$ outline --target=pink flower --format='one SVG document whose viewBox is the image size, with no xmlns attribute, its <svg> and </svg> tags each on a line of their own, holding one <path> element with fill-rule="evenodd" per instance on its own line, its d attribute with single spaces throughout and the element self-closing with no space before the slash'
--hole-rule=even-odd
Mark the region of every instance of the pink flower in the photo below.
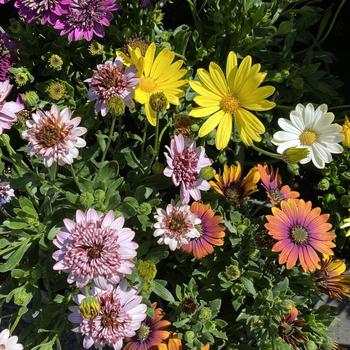
<svg viewBox="0 0 350 350">
<path fill-rule="evenodd" d="M 24 109 L 23 105 L 16 102 L 5 102 L 5 100 L 11 91 L 13 86 L 9 83 L 9 79 L 5 81 L 0 83 L 0 134 L 2 134 L 4 129 L 10 129 L 17 119 L 16 113 Z"/>
<path fill-rule="evenodd" d="M 102 289 L 96 285 L 91 289 L 90 294 L 95 300 L 96 305 L 94 314 L 85 315 L 81 311 L 82 307 L 76 306 L 70 307 L 71 313 L 68 318 L 70 322 L 80 324 L 73 331 L 81 333 L 84 337 L 83 344 L 84 349 L 89 349 L 92 345 L 99 349 L 105 346 L 109 346 L 116 350 L 120 350 L 123 345 L 123 340 L 127 337 L 131 337 L 135 336 L 136 332 L 140 327 L 142 322 L 146 317 L 146 305 L 141 304 L 142 297 L 137 295 L 137 292 L 135 288 L 128 289 L 126 280 L 121 280 L 120 284 L 116 287 L 106 289 Z M 75 299 L 76 303 L 81 306 L 86 296 L 79 294 Z"/>
<path fill-rule="evenodd" d="M 39 110 L 32 115 L 32 120 L 25 122 L 29 129 L 23 133 L 23 137 L 29 141 L 28 153 L 31 155 L 36 155 L 43 160 L 45 166 L 50 167 L 55 161 L 60 165 L 73 164 L 73 159 L 79 156 L 78 148 L 84 147 L 87 143 L 80 136 L 86 133 L 87 129 L 83 127 L 78 127 L 81 121 L 81 117 L 71 119 L 72 113 L 67 107 L 60 112 L 57 106 L 53 104 L 50 111 L 43 111 Z"/>
<path fill-rule="evenodd" d="M 207 181 L 200 178 L 199 174 L 201 169 L 212 164 L 212 160 L 206 157 L 204 147 L 201 146 L 197 147 L 195 141 L 186 137 L 181 134 L 174 137 L 171 141 L 170 147 L 166 146 L 168 152 L 164 153 L 166 157 L 168 166 L 164 170 L 164 176 L 171 177 L 176 187 L 180 185 L 180 198 L 183 203 L 187 203 L 190 201 L 190 197 L 197 201 L 201 199 L 201 195 L 200 190 L 205 191 L 210 190 L 210 185 Z"/>
<path fill-rule="evenodd" d="M 65 227 L 61 229 L 53 243 L 60 249 L 53 254 L 53 258 L 58 262 L 54 265 L 54 270 L 62 270 L 70 274 L 67 279 L 68 283 L 76 283 L 79 288 L 83 287 L 93 279 L 101 276 L 116 283 L 121 275 L 131 274 L 131 269 L 134 265 L 133 259 L 136 255 L 137 244 L 131 240 L 135 237 L 135 232 L 128 228 L 123 228 L 125 218 L 121 217 L 115 219 L 114 212 L 110 211 L 106 214 L 99 214 L 93 209 L 89 209 L 86 214 L 79 210 L 76 213 L 76 221 L 65 219 L 64 221 Z"/>
</svg>

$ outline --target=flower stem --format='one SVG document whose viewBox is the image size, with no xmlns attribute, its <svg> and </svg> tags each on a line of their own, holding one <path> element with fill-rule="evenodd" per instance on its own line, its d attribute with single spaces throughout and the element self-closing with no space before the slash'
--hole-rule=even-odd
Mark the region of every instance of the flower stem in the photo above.
<svg viewBox="0 0 350 350">
<path fill-rule="evenodd" d="M 112 118 L 112 124 L 110 130 L 108 139 L 107 144 L 102 156 L 101 162 L 103 162 L 105 159 L 108 152 L 108 150 L 111 144 L 114 131 L 116 121 L 117 117 L 118 116 L 113 115 Z"/>
<path fill-rule="evenodd" d="M 80 192 L 81 192 L 80 185 L 80 184 L 77 177 L 74 169 L 72 165 L 70 165 L 70 170 L 72 174 L 74 181 Z"/>
<path fill-rule="evenodd" d="M 259 152 L 268 156 L 276 159 L 283 160 L 282 156 L 278 154 L 270 152 L 260 148 L 253 144 L 252 147 L 252 148 L 258 152 Z"/>
<path fill-rule="evenodd" d="M 142 141 L 141 150 L 140 159 L 142 159 L 143 158 L 144 150 L 146 142 L 148 126 L 148 121 L 146 120 L 143 134 Z"/>
<path fill-rule="evenodd" d="M 121 143 L 122 127 L 122 116 L 121 114 L 118 118 L 118 138 L 116 148 L 116 154 L 119 154 Z"/>
<path fill-rule="evenodd" d="M 17 315 L 16 319 L 15 320 L 11 326 L 10 329 L 10 334 L 12 334 L 16 328 L 18 324 L 21 319 L 21 315 Z"/>
<path fill-rule="evenodd" d="M 350 105 L 340 105 L 338 106 L 330 107 L 329 110 L 346 109 L 350 109 Z"/>
</svg>

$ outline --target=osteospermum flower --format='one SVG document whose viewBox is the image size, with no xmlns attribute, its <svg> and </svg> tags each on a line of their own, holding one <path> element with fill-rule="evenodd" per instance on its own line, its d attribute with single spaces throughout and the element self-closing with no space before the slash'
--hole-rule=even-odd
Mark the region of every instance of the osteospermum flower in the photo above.
<svg viewBox="0 0 350 350">
<path fill-rule="evenodd" d="M 329 255 L 333 255 L 332 248 L 336 246 L 332 241 L 336 236 L 331 231 L 332 225 L 328 222 L 329 214 L 321 214 L 321 209 L 317 207 L 312 209 L 312 203 L 299 199 L 288 199 L 290 200 L 281 202 L 281 209 L 273 206 L 272 211 L 273 215 L 266 215 L 267 222 L 265 226 L 271 236 L 278 241 L 271 250 L 275 252 L 280 252 L 279 259 L 279 264 L 286 264 L 287 269 L 294 267 L 298 259 L 304 271 L 313 271 L 320 266 L 320 259 L 317 252 Z"/>
<path fill-rule="evenodd" d="M 321 263 L 320 270 L 316 271 L 315 278 L 316 285 L 322 292 L 327 293 L 330 297 L 341 300 L 343 296 L 350 298 L 350 274 L 343 274 L 346 270 L 346 265 L 344 261 L 337 259 L 333 259 L 329 256 L 323 256 Z"/>
<path fill-rule="evenodd" d="M 190 242 L 190 240 L 199 237 L 200 233 L 195 225 L 201 225 L 201 219 L 191 212 L 189 205 L 174 204 L 173 202 L 167 205 L 166 210 L 157 207 L 155 218 L 157 221 L 154 225 L 155 230 L 153 234 L 154 237 L 159 237 L 158 244 L 167 244 L 173 251 Z"/>
<path fill-rule="evenodd" d="M 191 212 L 201 219 L 201 224 L 196 226 L 196 227 L 200 234 L 200 236 L 191 240 L 188 244 L 181 246 L 181 249 L 187 253 L 193 254 L 196 259 L 201 259 L 207 255 L 213 253 L 214 249 L 213 246 L 222 246 L 224 243 L 225 229 L 220 223 L 224 219 L 220 216 L 215 214 L 211 207 L 198 202 L 194 202 L 191 206 Z"/>
<path fill-rule="evenodd" d="M 172 178 L 173 182 L 176 186 L 180 186 L 180 198 L 183 203 L 188 203 L 191 197 L 195 200 L 201 200 L 201 191 L 206 191 L 210 189 L 210 184 L 199 176 L 201 169 L 212 164 L 212 160 L 206 157 L 204 147 L 201 146 L 197 147 L 195 141 L 180 134 L 174 137 L 171 141 L 170 146 L 166 146 L 168 152 L 164 152 L 167 162 L 167 166 L 164 170 L 164 175 Z"/>
<path fill-rule="evenodd" d="M 239 203 L 243 198 L 248 197 L 253 193 L 258 191 L 257 184 L 260 179 L 260 175 L 258 169 L 254 166 L 243 179 L 241 179 L 242 171 L 240 163 L 236 163 L 238 164 L 229 166 L 225 163 L 222 175 L 217 174 L 213 175 L 215 180 L 209 181 L 210 185 L 216 192 L 230 200 L 234 202 Z"/>
<path fill-rule="evenodd" d="M 76 283 L 79 288 L 83 287 L 93 279 L 101 276 L 109 280 L 127 274 L 131 274 L 131 269 L 134 265 L 133 259 L 136 255 L 137 243 L 132 241 L 136 233 L 128 228 L 123 228 L 124 220 L 122 216 L 116 219 L 112 210 L 105 214 L 99 214 L 93 209 L 89 209 L 86 214 L 78 210 L 76 213 L 76 222 L 65 218 L 64 222 L 65 226 L 59 233 L 53 243 L 60 249 L 53 254 L 53 258 L 58 262 L 54 265 L 54 270 L 62 270 L 70 274 L 67 279 L 68 283 Z"/>
<path fill-rule="evenodd" d="M 28 140 L 28 151 L 30 155 L 36 155 L 43 160 L 45 166 L 49 167 L 56 162 L 60 165 L 68 164 L 72 164 L 74 159 L 79 156 L 78 148 L 84 147 L 87 143 L 80 136 L 86 133 L 87 129 L 83 127 L 78 127 L 81 120 L 80 116 L 71 119 L 72 113 L 67 107 L 60 112 L 57 105 L 52 105 L 50 111 L 45 111 L 39 110 L 32 115 L 32 120 L 28 120 L 26 124 L 29 129 L 23 132 L 23 137 Z"/>
<path fill-rule="evenodd" d="M 11 101 L 10 103 L 5 101 L 12 89 L 13 85 L 10 84 L 8 80 L 3 82 L 0 81 L 0 133 L 1 135 L 5 129 L 10 129 L 17 119 L 16 113 L 17 113 L 24 109 L 23 105 L 19 103 Z"/>
<path fill-rule="evenodd" d="M 61 36 L 68 35 L 69 41 L 76 41 L 83 38 L 90 42 L 95 35 L 99 37 L 104 37 L 104 27 L 108 27 L 113 17 L 112 12 L 119 10 L 122 7 L 114 0 L 72 0 L 68 8 L 67 13 L 59 17 L 54 27 L 62 31 L 60 33 Z"/>
<path fill-rule="evenodd" d="M 14 197 L 15 196 L 14 191 L 7 182 L 0 182 L 0 206 L 1 206 L 10 202 L 12 197 Z"/>
<path fill-rule="evenodd" d="M 149 350 L 151 347 L 159 345 L 162 341 L 168 338 L 170 334 L 169 332 L 162 329 L 172 324 L 168 321 L 163 319 L 165 312 L 160 308 L 156 308 L 157 303 L 152 304 L 153 313 L 153 317 L 147 316 L 145 320 L 142 322 L 140 327 L 137 331 L 136 335 L 130 339 L 128 339 L 128 343 L 124 346 L 123 350 Z"/>
<path fill-rule="evenodd" d="M 13 51 L 15 47 L 14 43 L 10 41 L 8 35 L 5 33 L 0 33 L 0 82 L 4 81 L 9 80 L 10 76 L 10 74 L 9 70 L 12 66 L 14 62 L 15 57 L 14 56 Z"/>
<path fill-rule="evenodd" d="M 7 329 L 5 329 L 1 331 L 0 336 L 0 350 L 23 350 L 23 346 L 22 345 L 18 343 L 18 337 L 16 336 L 10 336 L 10 331 Z"/>
<path fill-rule="evenodd" d="M 279 333 L 282 339 L 293 347 L 293 349 L 300 349 L 301 344 L 307 339 L 301 331 L 305 323 L 303 320 L 299 320 L 298 317 L 299 312 L 297 308 L 293 307 L 290 311 L 289 314 L 282 318 L 279 328 Z"/>
<path fill-rule="evenodd" d="M 128 337 L 132 337 L 136 335 L 136 331 L 140 328 L 142 322 L 146 317 L 146 305 L 141 304 L 142 297 L 138 296 L 135 288 L 127 289 L 127 280 L 122 280 L 118 286 L 111 289 L 101 289 L 95 286 L 92 288 L 90 297 L 94 298 L 94 304 L 97 303 L 93 313 L 83 311 L 86 309 L 82 306 L 87 297 L 81 294 L 76 297 L 75 302 L 80 306 L 74 306 L 69 309 L 73 312 L 67 318 L 73 323 L 79 324 L 73 331 L 80 333 L 84 336 L 83 346 L 86 350 L 93 346 L 99 349 L 105 346 L 109 346 L 116 350 L 120 350 L 123 345 L 123 340 Z"/>
<path fill-rule="evenodd" d="M 301 165 L 312 161 L 317 168 L 324 168 L 326 163 L 332 162 L 332 153 L 343 153 L 343 148 L 339 143 L 344 139 L 341 126 L 337 124 L 332 124 L 335 117 L 333 113 L 327 111 L 328 108 L 326 104 L 322 104 L 315 110 L 313 105 L 310 103 L 305 106 L 301 104 L 297 105 L 295 110 L 291 111 L 289 120 L 282 118 L 278 119 L 278 123 L 283 131 L 276 132 L 273 136 L 272 143 L 278 146 L 276 151 L 281 154 L 287 149 L 291 147 L 303 148 L 307 148 L 309 152 L 308 156 L 304 159 L 300 161 Z"/>
<path fill-rule="evenodd" d="M 167 100 L 166 109 L 170 108 L 170 104 L 179 105 L 179 98 L 184 96 L 184 91 L 179 88 L 186 84 L 186 80 L 182 80 L 182 79 L 186 73 L 186 69 L 181 68 L 183 64 L 183 60 L 178 60 L 174 62 L 175 53 L 166 48 L 165 48 L 155 57 L 156 47 L 155 43 L 151 43 L 146 50 L 145 56 L 140 58 L 141 50 L 138 48 L 135 49 L 138 54 L 131 54 L 132 63 L 137 67 L 140 81 L 135 91 L 135 100 L 139 103 L 144 105 L 146 116 L 150 124 L 154 126 L 156 125 L 156 112 L 151 108 L 150 99 L 153 94 L 159 93 L 163 93 Z"/>
<path fill-rule="evenodd" d="M 59 16 L 63 14 L 67 13 L 67 5 L 69 5 L 72 0 L 16 0 L 15 7 L 18 8 L 19 14 L 20 16 L 25 18 L 29 23 L 38 18 L 40 18 L 42 24 L 49 23 L 54 26 Z"/>
<path fill-rule="evenodd" d="M 120 97 L 129 108 L 133 108 L 134 87 L 140 81 L 135 76 L 137 72 L 135 66 L 125 67 L 121 58 L 117 57 L 114 62 L 109 61 L 103 64 L 98 65 L 96 70 L 93 71 L 93 76 L 85 81 L 89 83 L 90 88 L 88 94 L 90 101 L 96 101 L 95 110 L 98 114 L 100 112 L 102 116 L 106 116 L 108 112 L 108 101 L 113 97 Z"/>
<path fill-rule="evenodd" d="M 263 165 L 258 164 L 258 170 L 260 174 L 261 180 L 265 189 L 269 199 L 272 205 L 278 205 L 282 200 L 286 200 L 290 198 L 297 198 L 301 195 L 298 192 L 294 191 L 287 185 L 282 185 L 281 177 L 278 173 L 278 168 L 276 173 L 271 165 L 270 170 L 267 165 L 261 166 Z"/>
<path fill-rule="evenodd" d="M 258 87 L 266 77 L 266 73 L 259 72 L 261 67 L 259 63 L 252 65 L 252 60 L 250 56 L 245 57 L 239 66 L 237 62 L 237 57 L 235 53 L 231 51 L 227 57 L 226 70 L 226 77 L 221 69 L 216 63 L 211 62 L 209 66 L 209 72 L 201 68 L 196 71 L 200 81 L 190 81 L 190 87 L 200 95 L 193 99 L 200 106 L 190 111 L 190 115 L 197 118 L 210 116 L 201 127 L 199 131 L 199 136 L 203 137 L 209 133 L 218 126 L 215 141 L 217 149 L 223 149 L 228 145 L 232 132 L 232 124 L 235 123 L 238 132 L 243 143 L 249 146 L 261 140 L 261 136 L 265 131 L 265 127 L 255 115 L 249 111 L 264 111 L 269 110 L 275 107 L 275 103 L 265 99 L 274 93 L 275 88 L 271 86 Z"/>
</svg>

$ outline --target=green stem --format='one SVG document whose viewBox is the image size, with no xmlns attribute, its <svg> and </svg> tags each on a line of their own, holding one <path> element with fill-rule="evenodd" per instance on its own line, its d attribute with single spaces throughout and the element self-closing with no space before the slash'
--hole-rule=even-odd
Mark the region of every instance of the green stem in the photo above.
<svg viewBox="0 0 350 350">
<path fill-rule="evenodd" d="M 10 334 L 12 334 L 16 328 L 18 324 L 21 319 L 21 316 L 19 315 L 18 314 L 15 320 L 11 326 L 10 329 Z"/>
<path fill-rule="evenodd" d="M 149 124 L 147 120 L 146 120 L 145 124 L 144 131 L 142 139 L 141 151 L 140 158 L 141 159 L 143 158 L 144 150 L 146 142 L 147 135 L 148 125 Z"/>
<path fill-rule="evenodd" d="M 160 133 L 159 140 L 159 144 L 160 144 L 164 134 L 167 129 L 170 125 L 170 120 L 163 128 L 161 132 Z"/>
<path fill-rule="evenodd" d="M 75 183 L 80 192 L 81 192 L 80 188 L 80 184 L 77 177 L 74 169 L 72 165 L 70 165 L 70 170 L 71 172 Z"/>
<path fill-rule="evenodd" d="M 156 160 L 158 160 L 159 152 L 159 123 L 160 125 L 159 120 L 160 120 L 159 113 L 157 113 L 157 117 L 156 126 L 155 135 L 154 152 L 153 158 L 151 164 Z"/>
<path fill-rule="evenodd" d="M 283 160 L 282 156 L 278 154 L 270 152 L 260 148 L 253 144 L 252 147 L 252 148 L 258 152 L 259 152 L 268 156 L 276 159 Z"/>
<path fill-rule="evenodd" d="M 289 110 L 293 110 L 293 107 L 282 105 L 276 105 L 275 109 L 276 108 L 291 111 Z"/>
<path fill-rule="evenodd" d="M 350 108 L 350 105 L 340 105 L 338 106 L 330 107 L 329 110 L 346 109 Z"/>
<path fill-rule="evenodd" d="M 119 154 L 121 144 L 122 136 L 121 138 L 122 134 L 122 116 L 121 114 L 118 118 L 118 136 L 116 148 L 116 154 Z"/>
<path fill-rule="evenodd" d="M 112 120 L 112 124 L 110 130 L 108 139 L 107 144 L 102 156 L 101 162 L 103 162 L 105 159 L 108 152 L 108 150 L 111 144 L 114 131 L 116 121 L 117 117 L 118 116 L 113 115 Z"/>
</svg>

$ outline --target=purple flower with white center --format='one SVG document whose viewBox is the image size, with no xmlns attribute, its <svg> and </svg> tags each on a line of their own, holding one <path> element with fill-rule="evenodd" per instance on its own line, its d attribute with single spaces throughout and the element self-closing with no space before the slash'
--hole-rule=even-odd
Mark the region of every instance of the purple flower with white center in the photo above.
<svg viewBox="0 0 350 350">
<path fill-rule="evenodd" d="M 142 322 L 146 317 L 146 312 L 147 308 L 145 304 L 141 304 L 142 297 L 137 295 L 137 290 L 134 288 L 127 289 L 127 280 L 121 280 L 119 286 L 106 289 L 102 289 L 95 285 L 91 289 L 89 297 L 93 297 L 97 306 L 94 313 L 88 315 L 84 314 L 84 307 L 81 306 L 86 296 L 80 294 L 76 296 L 74 300 L 79 306 L 70 307 L 71 313 L 68 317 L 69 321 L 78 325 L 73 331 L 80 333 L 84 336 L 83 347 L 88 350 L 92 345 L 101 350 L 105 346 L 109 346 L 116 350 L 120 350 L 123 345 L 123 340 L 127 337 L 132 337 L 136 335 L 136 331 L 140 328 Z"/>
<path fill-rule="evenodd" d="M 172 200 L 171 204 L 167 204 L 166 210 L 157 207 L 157 213 L 154 218 L 158 221 L 154 225 L 155 230 L 153 234 L 154 237 L 159 237 L 157 244 L 164 244 L 169 246 L 170 250 L 174 251 L 182 246 L 187 244 L 193 239 L 200 237 L 200 233 L 196 226 L 201 224 L 201 219 L 196 216 L 191 210 L 189 205 L 182 205 L 181 203 L 175 204 Z"/>
<path fill-rule="evenodd" d="M 124 228 L 124 218 L 119 216 L 116 220 L 113 210 L 105 214 L 98 213 L 93 209 L 89 209 L 86 214 L 79 210 L 76 213 L 76 221 L 65 219 L 64 221 L 65 227 L 61 229 L 53 243 L 60 249 L 53 254 L 53 258 L 58 262 L 54 265 L 54 270 L 61 270 L 70 274 L 67 279 L 68 283 L 75 283 L 79 288 L 83 287 L 95 278 L 101 276 L 116 283 L 115 279 L 127 274 L 131 274 L 134 263 L 132 260 L 136 255 L 137 243 L 132 241 L 136 233 L 128 228 Z"/>
<path fill-rule="evenodd" d="M 15 196 L 14 191 L 7 182 L 0 182 L 0 206 L 1 206 L 10 202 L 12 197 L 14 197 Z"/>
<path fill-rule="evenodd" d="M 68 12 L 59 18 L 54 27 L 57 29 L 61 30 L 60 35 L 63 36 L 67 34 L 69 41 L 76 41 L 83 38 L 88 41 L 91 41 L 94 35 L 100 37 L 104 37 L 104 27 L 108 27 L 113 17 L 112 12 L 117 11 L 122 7 L 114 0 L 72 0 L 71 4 L 69 5 Z"/>
<path fill-rule="evenodd" d="M 103 64 L 97 65 L 97 69 L 93 71 L 93 76 L 85 81 L 89 83 L 89 89 L 88 96 L 91 101 L 96 101 L 95 110 L 98 114 L 100 112 L 103 117 L 107 115 L 108 111 L 108 101 L 113 97 L 119 96 L 129 108 L 133 108 L 134 104 L 133 100 L 134 94 L 134 87 L 138 84 L 139 80 L 136 76 L 137 71 L 134 65 L 126 67 L 120 57 L 117 57 L 114 62 L 108 61 Z"/>
<path fill-rule="evenodd" d="M 17 119 L 16 113 L 17 113 L 24 109 L 23 105 L 19 103 L 11 101 L 10 103 L 5 101 L 7 97 L 10 93 L 12 89 L 13 85 L 10 84 L 8 80 L 0 83 L 0 133 L 1 135 L 5 129 L 10 129 Z"/>
<path fill-rule="evenodd" d="M 41 19 L 41 24 L 49 23 L 54 26 L 59 16 L 60 16 L 68 12 L 67 10 L 69 3 L 70 5 L 71 0 L 16 0 L 15 5 L 19 12 L 19 15 L 25 18 L 29 23 L 33 21 L 38 18 Z"/>
<path fill-rule="evenodd" d="M 197 147 L 195 141 L 180 134 L 174 137 L 171 141 L 170 147 L 166 146 L 168 152 L 164 152 L 166 157 L 168 166 L 164 170 L 164 176 L 171 177 L 175 186 L 180 186 L 180 198 L 183 203 L 189 203 L 191 197 L 197 201 L 201 199 L 201 195 L 200 190 L 205 191 L 210 190 L 210 184 L 199 176 L 201 169 L 212 164 L 212 160 L 206 157 L 204 147 L 201 146 Z"/>
<path fill-rule="evenodd" d="M 15 48 L 15 43 L 11 42 L 7 34 L 5 33 L 0 33 L 0 82 L 8 80 L 10 76 L 9 68 L 11 68 L 14 62 L 15 57 L 13 53 L 13 51 Z"/>
</svg>

